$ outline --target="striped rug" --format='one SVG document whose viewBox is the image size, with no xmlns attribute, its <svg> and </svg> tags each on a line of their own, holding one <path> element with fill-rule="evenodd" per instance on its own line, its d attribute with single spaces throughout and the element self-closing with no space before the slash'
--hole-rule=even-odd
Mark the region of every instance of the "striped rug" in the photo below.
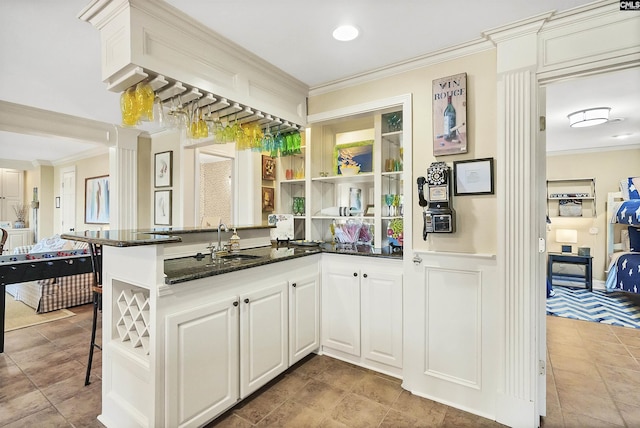
<svg viewBox="0 0 640 428">
<path fill-rule="evenodd" d="M 640 295 L 620 292 L 608 292 L 597 290 L 590 292 L 584 289 L 577 289 L 554 286 L 555 296 L 547 298 L 546 311 L 550 315 L 574 319 L 605 323 L 610 325 L 640 328 Z"/>
</svg>

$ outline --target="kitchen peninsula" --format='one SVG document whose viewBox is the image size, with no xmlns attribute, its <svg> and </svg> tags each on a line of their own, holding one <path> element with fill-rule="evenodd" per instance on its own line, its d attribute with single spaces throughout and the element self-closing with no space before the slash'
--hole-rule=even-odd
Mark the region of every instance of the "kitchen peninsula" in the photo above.
<svg viewBox="0 0 640 428">
<path fill-rule="evenodd" d="M 315 351 L 331 354 L 332 343 L 344 345 L 350 341 L 339 336 L 357 337 L 357 352 L 351 354 L 357 360 L 360 356 L 360 305 L 360 287 L 372 280 L 402 296 L 401 255 L 366 250 L 367 257 L 358 257 L 358 269 L 353 269 L 354 260 L 349 256 L 322 253 L 345 253 L 345 249 L 329 245 L 271 245 L 268 228 L 237 228 L 243 238 L 241 251 L 212 258 L 207 248 L 217 235 L 217 229 L 176 228 L 155 230 L 90 232 L 62 235 L 67 238 L 101 246 L 103 294 L 102 333 L 103 356 L 102 413 L 98 419 L 108 427 L 133 426 L 202 426 L 264 385 L 301 359 Z M 340 305 L 331 304 L 331 319 L 322 320 L 320 298 L 321 277 L 328 287 L 325 298 L 335 297 L 336 284 L 351 293 L 357 289 L 357 308 L 339 315 Z M 402 365 L 380 361 L 380 340 L 376 342 L 370 367 L 398 376 Z M 331 258 L 350 259 L 348 272 L 330 270 L 324 273 L 322 265 L 323 256 L 331 259 L 327 266 L 335 268 L 341 265 Z M 401 342 L 401 305 L 400 313 L 386 319 L 394 321 Z M 367 260 L 374 256 L 377 270 L 366 271 Z M 349 349 L 334 348 L 339 359 L 349 355 Z M 386 280 L 392 265 L 399 271 L 392 281 Z M 358 315 L 357 324 L 345 324 L 344 317 L 352 317 Z M 385 297 L 379 303 L 390 304 Z M 367 334 L 362 330 L 363 343 Z"/>
</svg>

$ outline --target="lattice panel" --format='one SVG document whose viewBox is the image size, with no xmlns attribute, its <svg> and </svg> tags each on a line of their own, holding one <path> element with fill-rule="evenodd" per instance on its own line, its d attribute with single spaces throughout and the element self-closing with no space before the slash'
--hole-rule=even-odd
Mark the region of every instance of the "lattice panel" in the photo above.
<svg viewBox="0 0 640 428">
<path fill-rule="evenodd" d="M 120 340 L 124 343 L 128 342 L 132 348 L 141 348 L 145 355 L 149 354 L 150 307 L 149 298 L 144 292 L 125 289 L 119 295 L 117 301 L 117 307 L 119 311 L 119 318 L 117 322 L 116 327 Z"/>
</svg>

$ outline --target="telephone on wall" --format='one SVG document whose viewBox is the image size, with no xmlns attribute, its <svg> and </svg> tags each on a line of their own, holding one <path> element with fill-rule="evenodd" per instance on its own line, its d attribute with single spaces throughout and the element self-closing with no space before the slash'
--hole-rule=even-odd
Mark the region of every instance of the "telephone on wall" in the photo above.
<svg viewBox="0 0 640 428">
<path fill-rule="evenodd" d="M 423 232 L 423 239 L 426 240 L 428 233 L 451 233 L 455 232 L 455 212 L 451 205 L 451 171 L 445 162 L 434 162 L 427 168 L 427 177 L 418 177 L 417 181 L 418 189 L 419 205 L 423 207 L 423 219 L 424 223 Z M 427 187 L 426 192 L 427 197 L 425 199 L 425 183 Z"/>
</svg>

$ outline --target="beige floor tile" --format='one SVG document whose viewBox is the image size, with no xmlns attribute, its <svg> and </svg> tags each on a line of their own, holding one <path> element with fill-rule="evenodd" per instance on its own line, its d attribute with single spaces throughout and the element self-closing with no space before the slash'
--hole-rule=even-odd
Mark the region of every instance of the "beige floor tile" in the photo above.
<svg viewBox="0 0 640 428">
<path fill-rule="evenodd" d="M 387 406 L 391 406 L 396 400 L 402 391 L 402 389 L 400 385 L 394 382 L 372 374 L 367 372 L 353 387 L 351 391 L 356 394 L 372 400 Z"/>
<path fill-rule="evenodd" d="M 640 347 L 640 336 L 623 334 L 622 335 L 618 335 L 618 337 L 622 343 L 628 346 L 639 347 Z"/>
<path fill-rule="evenodd" d="M 496 422 L 454 408 L 448 407 L 442 425 L 443 427 L 468 428 L 501 427 L 505 426 Z"/>
<path fill-rule="evenodd" d="M 341 364 L 326 370 L 314 377 L 316 379 L 340 389 L 351 390 L 356 383 L 359 382 L 364 373 L 363 369 L 356 368 L 353 366 Z"/>
<path fill-rule="evenodd" d="M 340 422 L 334 420 L 330 417 L 325 417 L 327 418 L 323 419 L 319 425 L 319 427 L 324 428 L 349 428 L 344 424 Z"/>
<path fill-rule="evenodd" d="M 565 426 L 572 427 L 567 420 L 567 414 L 574 415 L 582 415 L 613 424 L 623 425 L 624 423 L 612 399 L 608 397 L 597 396 L 573 390 L 564 390 L 558 387 L 558 393 L 561 407 L 565 421 Z"/>
<path fill-rule="evenodd" d="M 407 414 L 402 413 L 395 410 L 391 409 L 384 418 L 382 422 L 379 426 L 379 428 L 413 428 L 432 427 L 440 425 L 440 422 L 436 425 L 429 424 L 427 421 L 424 421 Z"/>
<path fill-rule="evenodd" d="M 622 355 L 629 356 L 630 354 L 625 345 L 618 341 L 617 343 L 606 341 L 585 341 L 585 347 L 591 355 L 595 352 L 604 352 L 618 355 Z"/>
<path fill-rule="evenodd" d="M 286 401 L 286 396 L 282 391 L 267 389 L 265 389 L 260 391 L 255 395 L 241 402 L 237 408 L 233 411 L 240 417 L 249 421 L 253 424 L 257 423 L 265 417 L 272 411 Z"/>
<path fill-rule="evenodd" d="M 51 407 L 51 403 L 46 398 L 39 390 L 35 390 L 0 403 L 0 426 L 14 422 L 29 416 L 40 411 Z"/>
<path fill-rule="evenodd" d="M 563 355 L 550 354 L 551 364 L 555 373 L 559 370 L 564 370 L 569 371 L 588 377 L 597 376 L 598 372 L 595 365 L 591 359 L 586 358 Z"/>
<path fill-rule="evenodd" d="M 331 412 L 331 418 L 350 427 L 359 428 L 377 427 L 382 422 L 388 411 L 388 407 L 382 405 L 373 401 L 355 394 L 349 393 L 343 398 Z"/>
<path fill-rule="evenodd" d="M 640 402 L 637 401 L 632 405 L 624 403 L 616 403 L 619 410 L 628 428 L 629 427 L 640 427 Z"/>
<path fill-rule="evenodd" d="M 597 350 L 591 350 L 590 353 L 593 357 L 593 361 L 598 365 L 613 365 L 618 367 L 627 369 L 632 370 L 640 371 L 640 366 L 634 357 L 630 356 L 628 353 L 625 355 L 613 354 L 603 349 L 599 351 Z"/>
<path fill-rule="evenodd" d="M 630 354 L 636 358 L 636 360 L 640 359 L 640 347 L 628 346 L 626 346 L 626 348 Z"/>
<path fill-rule="evenodd" d="M 608 383 L 610 381 L 622 383 L 629 383 L 635 385 L 640 388 L 640 371 L 632 370 L 624 368 L 617 367 L 614 365 L 604 365 L 598 364 L 597 366 L 603 380 Z"/>
<path fill-rule="evenodd" d="M 205 428 L 210 428 L 214 427 L 221 428 L 249 428 L 254 426 L 253 424 L 234 413 L 226 413 L 211 423 L 205 426 Z"/>
<path fill-rule="evenodd" d="M 102 426 L 97 420 L 97 417 L 101 412 L 102 407 L 101 392 L 102 385 L 100 381 L 94 381 L 92 384 L 84 388 L 82 393 L 56 404 L 58 410 L 65 418 L 76 426 Z"/>
<path fill-rule="evenodd" d="M 317 427 L 325 417 L 323 413 L 304 406 L 299 403 L 291 401 L 287 401 L 274 410 L 257 424 L 259 426 L 286 427 L 296 428 L 301 427 Z"/>
<path fill-rule="evenodd" d="M 562 413 L 559 404 L 551 404 L 548 399 L 546 409 L 546 416 L 541 419 L 541 428 L 564 428 L 564 423 Z"/>
<path fill-rule="evenodd" d="M 327 412 L 331 410 L 343 399 L 346 394 L 346 391 L 332 386 L 328 384 L 312 379 L 291 399 L 320 412 Z"/>
<path fill-rule="evenodd" d="M 447 406 L 428 399 L 425 399 L 412 394 L 410 392 L 403 390 L 397 400 L 392 406 L 392 409 L 396 410 L 402 413 L 423 421 L 428 424 L 437 425 L 443 421 L 447 408 Z"/>
<path fill-rule="evenodd" d="M 609 393 L 604 381 L 600 377 L 598 373 L 596 373 L 590 376 L 583 376 L 582 374 L 570 371 L 560 369 L 556 369 L 555 373 L 555 383 L 557 390 L 569 390 L 572 392 L 586 394 L 603 397 L 608 397 Z"/>
<path fill-rule="evenodd" d="M 3 426 L 3 428 L 16 428 L 35 427 L 58 428 L 69 428 L 70 426 L 69 422 L 53 407 L 49 407 L 47 408 L 32 414 L 21 419 Z"/>
<path fill-rule="evenodd" d="M 303 376 L 314 377 L 318 375 L 324 371 L 329 367 L 331 363 L 330 358 L 323 356 L 317 356 L 317 355 L 303 362 L 295 368 L 296 374 Z"/>
<path fill-rule="evenodd" d="M 596 417 L 589 416 L 579 413 L 569 411 L 565 412 L 563 410 L 563 415 L 564 423 L 567 428 L 619 428 L 620 426 L 624 426 L 624 423 L 617 424 L 608 422 L 603 420 Z"/>
<path fill-rule="evenodd" d="M 631 405 L 640 405 L 640 389 L 637 385 L 631 384 L 627 382 L 621 383 L 619 382 L 609 381 L 605 384 L 607 384 L 608 389 L 614 402 L 625 403 Z"/>
</svg>

